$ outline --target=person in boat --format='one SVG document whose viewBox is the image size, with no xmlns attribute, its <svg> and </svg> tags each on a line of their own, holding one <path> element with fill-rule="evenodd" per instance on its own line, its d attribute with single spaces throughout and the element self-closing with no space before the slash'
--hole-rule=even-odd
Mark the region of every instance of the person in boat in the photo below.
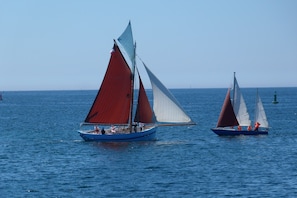
<svg viewBox="0 0 297 198">
<path fill-rule="evenodd" d="M 132 125 L 134 132 L 137 132 L 137 128 L 138 124 L 137 123 L 133 123 Z"/>
<path fill-rule="evenodd" d="M 254 131 L 258 131 L 260 124 L 261 123 L 257 122 L 255 123 L 255 127 Z"/>
<path fill-rule="evenodd" d="M 144 128 L 144 123 L 139 123 L 140 130 L 141 132 Z"/>
<path fill-rule="evenodd" d="M 242 128 L 239 124 L 238 126 L 238 131 L 241 131 L 242 129 Z"/>
<path fill-rule="evenodd" d="M 252 129 L 251 125 L 249 125 L 247 129 L 249 131 L 253 130 Z"/>
<path fill-rule="evenodd" d="M 111 132 L 114 133 L 116 132 L 116 127 L 112 125 L 111 128 Z"/>
<path fill-rule="evenodd" d="M 104 126 L 101 131 L 101 134 L 104 135 L 105 133 Z"/>
<path fill-rule="evenodd" d="M 100 131 L 100 130 L 97 125 L 94 127 L 94 131 L 97 133 L 101 132 Z"/>
</svg>

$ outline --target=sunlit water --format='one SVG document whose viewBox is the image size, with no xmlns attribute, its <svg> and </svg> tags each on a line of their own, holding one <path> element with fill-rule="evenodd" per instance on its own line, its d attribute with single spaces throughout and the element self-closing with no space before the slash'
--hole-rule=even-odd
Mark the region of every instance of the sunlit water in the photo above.
<svg viewBox="0 0 297 198">
<path fill-rule="evenodd" d="M 88 112 L 97 91 L 62 91 L 28 92 L 3 92 L 3 99 L 0 103 L 0 197 L 297 197 L 297 88 L 264 88 L 259 90 L 271 128 L 268 136 L 260 136 L 220 137 L 214 134 L 209 128 L 215 127 L 227 89 L 188 89 L 172 91 L 181 104 L 198 125 L 189 127 L 165 127 L 159 128 L 157 134 L 158 140 L 153 142 L 125 143 L 99 143 L 85 142 L 81 139 L 76 131 Z M 252 120 L 256 91 L 255 89 L 242 89 Z M 272 104 L 274 90 L 278 93 L 279 105 Z"/>
</svg>

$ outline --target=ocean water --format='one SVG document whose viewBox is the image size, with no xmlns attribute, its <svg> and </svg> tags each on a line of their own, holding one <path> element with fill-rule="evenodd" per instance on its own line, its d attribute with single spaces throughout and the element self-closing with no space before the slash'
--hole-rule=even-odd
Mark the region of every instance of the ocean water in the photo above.
<svg viewBox="0 0 297 198">
<path fill-rule="evenodd" d="M 227 89 L 177 89 L 171 90 L 181 104 L 198 125 L 188 127 L 164 127 L 158 128 L 157 135 L 158 140 L 153 142 L 119 143 L 104 143 L 84 142 L 76 131 L 88 112 L 97 91 L 49 91 L 3 92 L 3 99 L 0 103 L 0 197 L 7 197 L 297 197 L 297 88 L 260 88 L 259 92 L 271 127 L 269 135 L 261 136 L 220 137 L 214 134 L 209 128 L 215 127 Z M 246 88 L 242 89 L 252 120 L 256 90 Z M 277 91 L 279 104 L 272 104 L 274 91 Z"/>
</svg>

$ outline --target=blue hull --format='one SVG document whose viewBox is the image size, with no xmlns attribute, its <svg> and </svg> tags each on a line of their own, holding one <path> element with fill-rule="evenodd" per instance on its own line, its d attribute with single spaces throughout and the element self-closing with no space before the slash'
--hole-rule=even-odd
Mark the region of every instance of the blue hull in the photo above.
<svg viewBox="0 0 297 198">
<path fill-rule="evenodd" d="M 247 135 L 268 135 L 268 131 L 254 131 L 240 130 L 240 131 L 232 129 L 225 129 L 215 128 L 210 129 L 215 133 L 220 136 L 230 136 Z"/>
<path fill-rule="evenodd" d="M 100 134 L 90 133 L 79 131 L 78 132 L 82 138 L 86 141 L 108 142 L 123 142 L 142 141 L 151 141 L 156 140 L 156 127 L 154 127 L 144 131 L 131 133 L 124 134 L 120 134 L 104 135 Z"/>
</svg>

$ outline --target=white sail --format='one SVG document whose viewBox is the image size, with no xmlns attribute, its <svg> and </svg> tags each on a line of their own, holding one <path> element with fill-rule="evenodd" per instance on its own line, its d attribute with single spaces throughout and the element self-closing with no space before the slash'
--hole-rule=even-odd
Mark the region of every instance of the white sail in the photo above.
<svg viewBox="0 0 297 198">
<path fill-rule="evenodd" d="M 149 76 L 152 85 L 153 93 L 153 108 L 156 118 L 157 122 L 176 123 L 191 123 L 192 121 L 191 119 L 185 112 L 174 97 L 169 91 L 157 78 L 147 67 L 144 63 L 143 63 Z"/>
<path fill-rule="evenodd" d="M 234 73 L 234 78 L 233 101 L 233 106 L 234 112 L 238 121 L 239 125 L 242 126 L 250 126 L 251 124 L 251 123 L 247 109 L 244 99 L 242 95 Z"/>
<path fill-rule="evenodd" d="M 264 108 L 260 97 L 258 94 L 258 90 L 257 92 L 256 100 L 255 117 L 255 123 L 258 122 L 260 123 L 260 127 L 268 128 L 269 127 L 268 122 Z"/>
<path fill-rule="evenodd" d="M 124 49 L 125 51 L 125 53 L 121 50 L 126 60 L 126 61 L 130 62 L 131 66 L 133 67 L 135 64 L 135 48 L 133 38 L 131 23 L 129 21 L 129 23 L 125 30 L 117 40 L 119 40 L 118 41 Z M 127 55 L 130 58 L 126 58 Z"/>
</svg>

